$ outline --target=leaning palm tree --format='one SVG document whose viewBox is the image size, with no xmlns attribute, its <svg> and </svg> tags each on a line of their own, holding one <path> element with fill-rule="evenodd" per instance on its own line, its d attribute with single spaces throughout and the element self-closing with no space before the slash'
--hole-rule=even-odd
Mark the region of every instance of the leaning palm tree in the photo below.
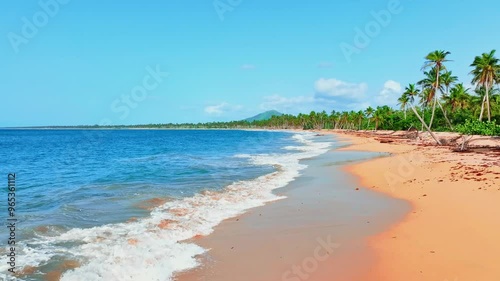
<svg viewBox="0 0 500 281">
<path fill-rule="evenodd" d="M 435 73 L 436 77 L 434 85 L 434 96 L 431 121 L 428 128 L 432 128 L 432 124 L 435 114 L 435 109 L 438 102 L 438 88 L 439 90 L 441 85 L 440 74 L 441 70 L 447 70 L 443 63 L 450 61 L 445 58 L 451 53 L 447 51 L 437 50 L 430 53 L 425 57 L 426 61 L 423 68 L 424 69 L 431 67 L 435 69 Z"/>
<path fill-rule="evenodd" d="M 488 121 L 491 121 L 491 115 L 490 104 L 489 91 L 493 88 L 494 84 L 500 82 L 500 68 L 499 59 L 496 58 L 495 55 L 496 50 L 493 50 L 489 53 L 484 53 L 480 56 L 476 56 L 471 66 L 475 68 L 469 73 L 473 75 L 472 83 L 477 85 L 475 87 L 484 87 L 486 92 L 483 100 L 481 104 L 481 111 L 479 119 L 482 121 L 485 105 L 487 109 Z"/>
<path fill-rule="evenodd" d="M 420 90 L 416 88 L 415 84 L 409 84 L 409 86 L 405 88 L 405 92 L 404 92 L 408 97 L 410 106 L 414 113 L 432 137 L 437 143 L 437 144 L 441 145 L 441 143 L 437 137 L 434 134 L 429 127 L 418 113 L 413 103 L 415 101 L 415 97 L 420 95 Z"/>
</svg>

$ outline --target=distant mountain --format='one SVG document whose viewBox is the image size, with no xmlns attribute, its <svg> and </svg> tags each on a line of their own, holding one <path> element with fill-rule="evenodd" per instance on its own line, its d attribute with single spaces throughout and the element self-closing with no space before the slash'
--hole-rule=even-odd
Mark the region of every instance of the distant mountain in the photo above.
<svg viewBox="0 0 500 281">
<path fill-rule="evenodd" d="M 260 121 L 267 120 L 271 119 L 272 116 L 279 116 L 283 115 L 283 114 L 275 110 L 270 110 L 272 111 L 267 111 L 259 114 L 255 116 L 245 119 L 244 121 L 252 122 L 255 121 Z"/>
</svg>

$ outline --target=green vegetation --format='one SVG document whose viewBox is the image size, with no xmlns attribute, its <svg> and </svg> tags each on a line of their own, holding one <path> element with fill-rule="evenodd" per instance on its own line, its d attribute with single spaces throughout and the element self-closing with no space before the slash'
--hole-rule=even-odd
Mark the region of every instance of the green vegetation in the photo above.
<svg viewBox="0 0 500 281">
<path fill-rule="evenodd" d="M 479 135 L 492 136 L 496 136 L 500 135 L 500 125 L 497 125 L 495 121 L 489 122 L 491 121 L 485 122 L 480 121 L 475 119 L 473 120 L 468 120 L 463 124 L 458 125 L 456 130 L 460 133 L 467 135 Z"/>
<path fill-rule="evenodd" d="M 497 86 L 500 82 L 500 64 L 493 51 L 475 57 L 472 63 L 471 81 L 475 88 L 470 90 L 464 86 L 446 65 L 449 61 L 450 52 L 444 51 L 433 51 L 426 56 L 421 80 L 407 86 L 403 94 L 397 99 L 399 107 L 395 109 L 388 106 L 370 107 L 362 111 L 339 112 L 334 110 L 329 113 L 325 111 L 306 114 L 290 115 L 272 111 L 242 121 L 189 124 L 155 124 L 128 126 L 108 126 L 103 128 L 235 128 L 306 129 L 337 129 L 360 130 L 404 130 L 415 129 L 429 131 L 439 145 L 439 140 L 432 135 L 432 130 L 441 131 L 454 131 L 469 135 L 476 134 L 494 136 L 500 135 L 499 125 L 500 121 L 500 91 Z M 83 126 L 79 128 L 89 128 Z"/>
</svg>

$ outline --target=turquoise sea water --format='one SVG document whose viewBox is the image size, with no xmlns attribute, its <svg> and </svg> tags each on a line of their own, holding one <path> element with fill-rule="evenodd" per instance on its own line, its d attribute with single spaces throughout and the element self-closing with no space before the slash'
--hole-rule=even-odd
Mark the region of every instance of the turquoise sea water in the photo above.
<svg viewBox="0 0 500 281">
<path fill-rule="evenodd" d="M 206 251 L 197 245 L 183 241 L 197 235 L 208 235 L 221 220 L 238 215 L 246 210 L 280 198 L 271 191 L 284 186 L 298 176 L 304 167 L 299 160 L 325 153 L 331 144 L 329 139 L 316 137 L 312 134 L 282 132 L 219 130 L 0 130 L 0 170 L 5 176 L 6 185 L 8 173 L 16 173 L 17 184 L 16 202 L 18 266 L 34 266 L 38 271 L 24 280 L 41 280 L 47 272 L 60 269 L 65 260 L 77 261 L 81 266 L 73 270 L 65 270 L 61 280 L 169 280 L 175 272 L 197 266 L 195 256 Z M 8 267 L 4 256 L 0 261 L 0 271 L 5 272 Z M 0 219 L 7 220 L 6 195 L 4 212 L 0 212 Z M 6 241 L 8 232 L 0 232 L 2 240 Z"/>
</svg>

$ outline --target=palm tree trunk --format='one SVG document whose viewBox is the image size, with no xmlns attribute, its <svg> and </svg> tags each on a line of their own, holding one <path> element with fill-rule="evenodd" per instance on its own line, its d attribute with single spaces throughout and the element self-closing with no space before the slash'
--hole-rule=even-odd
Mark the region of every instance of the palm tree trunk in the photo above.
<svg viewBox="0 0 500 281">
<path fill-rule="evenodd" d="M 442 111 L 446 121 L 447 121 L 448 124 L 451 130 L 453 130 L 453 127 L 447 116 L 446 112 L 440 102 L 438 100 L 438 103 Z"/>
<path fill-rule="evenodd" d="M 491 116 L 490 107 L 489 94 L 489 90 L 488 86 L 489 86 L 487 83 L 486 92 L 486 102 L 488 118 L 488 121 L 491 122 Z"/>
<path fill-rule="evenodd" d="M 423 120 L 425 120 L 425 109 L 422 105 L 422 112 Z M 424 129 L 424 126 L 422 122 L 421 131 L 425 130 Z"/>
<path fill-rule="evenodd" d="M 413 111 L 417 117 L 421 122 L 422 124 L 430 134 L 434 140 L 435 140 L 438 145 L 441 145 L 441 142 L 439 140 L 427 125 L 423 119 L 420 116 L 412 104 L 412 107 L 411 107 Z"/>
<path fill-rule="evenodd" d="M 434 101 L 433 105 L 432 114 L 429 126 L 429 128 L 432 128 L 432 126 L 435 115 L 436 102 L 438 101 L 438 90 L 439 86 L 440 68 L 438 67 L 436 67 L 436 80 L 434 94 Z"/>
<path fill-rule="evenodd" d="M 432 109 L 432 113 L 430 121 L 429 128 L 432 128 L 433 121 L 435 116 L 436 100 L 436 98 L 435 99 L 434 97 Z M 435 97 L 436 97 L 436 93 L 435 92 Z"/>
<path fill-rule="evenodd" d="M 482 121 L 483 117 L 484 109 L 484 105 L 486 101 L 485 98 L 486 100 L 486 96 L 484 97 L 483 98 L 481 105 L 481 110 L 480 114 L 479 121 Z"/>
</svg>

